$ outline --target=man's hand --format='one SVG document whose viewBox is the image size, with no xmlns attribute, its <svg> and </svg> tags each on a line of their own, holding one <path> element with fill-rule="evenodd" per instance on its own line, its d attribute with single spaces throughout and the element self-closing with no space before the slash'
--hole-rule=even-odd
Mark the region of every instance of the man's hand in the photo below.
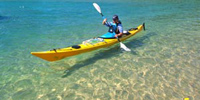
<svg viewBox="0 0 200 100">
<path fill-rule="evenodd" d="M 116 34 L 115 37 L 116 39 L 118 36 L 118 34 Z"/>
<path fill-rule="evenodd" d="M 105 25 L 106 21 L 107 23 L 107 18 L 103 20 L 102 24 Z"/>
<path fill-rule="evenodd" d="M 116 38 L 123 35 L 123 33 L 120 33 L 118 34 L 115 35 Z"/>
</svg>

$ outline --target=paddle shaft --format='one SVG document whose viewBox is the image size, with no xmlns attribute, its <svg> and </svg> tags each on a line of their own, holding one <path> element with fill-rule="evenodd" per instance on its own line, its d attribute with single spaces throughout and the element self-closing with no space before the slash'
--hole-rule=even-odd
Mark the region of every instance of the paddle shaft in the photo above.
<svg viewBox="0 0 200 100">
<path fill-rule="evenodd" d="M 101 15 L 103 19 L 105 19 L 104 15 L 101 13 L 99 14 Z"/>
<path fill-rule="evenodd" d="M 100 13 L 103 18 L 105 16 L 101 13 Z"/>
<path fill-rule="evenodd" d="M 120 42 L 121 42 L 119 38 L 120 37 L 116 37 L 119 43 Z"/>
</svg>

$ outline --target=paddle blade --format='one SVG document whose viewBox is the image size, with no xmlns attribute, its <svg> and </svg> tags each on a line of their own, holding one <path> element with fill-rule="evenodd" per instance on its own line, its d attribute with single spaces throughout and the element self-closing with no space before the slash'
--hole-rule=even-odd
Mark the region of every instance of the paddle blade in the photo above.
<svg viewBox="0 0 200 100">
<path fill-rule="evenodd" d="M 93 3 L 93 5 L 98 12 L 101 13 L 101 9 L 97 3 Z"/>
<path fill-rule="evenodd" d="M 126 51 L 132 51 L 127 47 L 121 42 L 120 43 L 120 48 L 124 49 Z"/>
</svg>

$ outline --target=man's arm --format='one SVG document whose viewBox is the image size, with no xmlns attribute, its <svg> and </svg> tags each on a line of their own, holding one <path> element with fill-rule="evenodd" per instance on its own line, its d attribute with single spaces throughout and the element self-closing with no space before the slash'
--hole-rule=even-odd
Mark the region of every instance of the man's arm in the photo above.
<svg viewBox="0 0 200 100">
<path fill-rule="evenodd" d="M 106 21 L 108 20 L 106 19 L 104 19 L 102 23 L 102 24 L 107 26 L 108 27 L 112 26 L 111 25 L 111 23 Z"/>
<path fill-rule="evenodd" d="M 121 24 L 119 24 L 117 29 L 119 30 L 119 34 L 116 34 L 115 37 L 122 36 L 123 34 L 123 28 Z"/>
</svg>

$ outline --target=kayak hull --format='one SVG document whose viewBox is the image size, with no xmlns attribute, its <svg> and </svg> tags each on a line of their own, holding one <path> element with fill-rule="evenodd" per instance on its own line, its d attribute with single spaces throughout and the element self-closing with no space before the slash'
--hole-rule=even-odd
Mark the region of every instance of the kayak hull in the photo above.
<svg viewBox="0 0 200 100">
<path fill-rule="evenodd" d="M 104 41 L 97 43 L 93 44 L 87 43 L 86 44 L 84 43 L 77 45 L 75 46 L 77 47 L 72 47 L 74 46 L 58 49 L 54 49 L 49 51 L 35 52 L 31 52 L 31 54 L 35 56 L 43 59 L 49 61 L 55 61 L 60 60 L 64 58 L 80 54 L 91 51 L 96 50 L 102 48 L 108 47 L 113 45 L 119 42 L 118 41 L 115 37 L 115 39 L 103 39 Z M 129 30 L 129 35 L 125 35 L 120 38 L 119 37 L 120 41 L 123 41 L 131 37 L 142 30 L 144 27 L 144 23 L 143 25 L 139 25 L 136 29 Z"/>
</svg>

